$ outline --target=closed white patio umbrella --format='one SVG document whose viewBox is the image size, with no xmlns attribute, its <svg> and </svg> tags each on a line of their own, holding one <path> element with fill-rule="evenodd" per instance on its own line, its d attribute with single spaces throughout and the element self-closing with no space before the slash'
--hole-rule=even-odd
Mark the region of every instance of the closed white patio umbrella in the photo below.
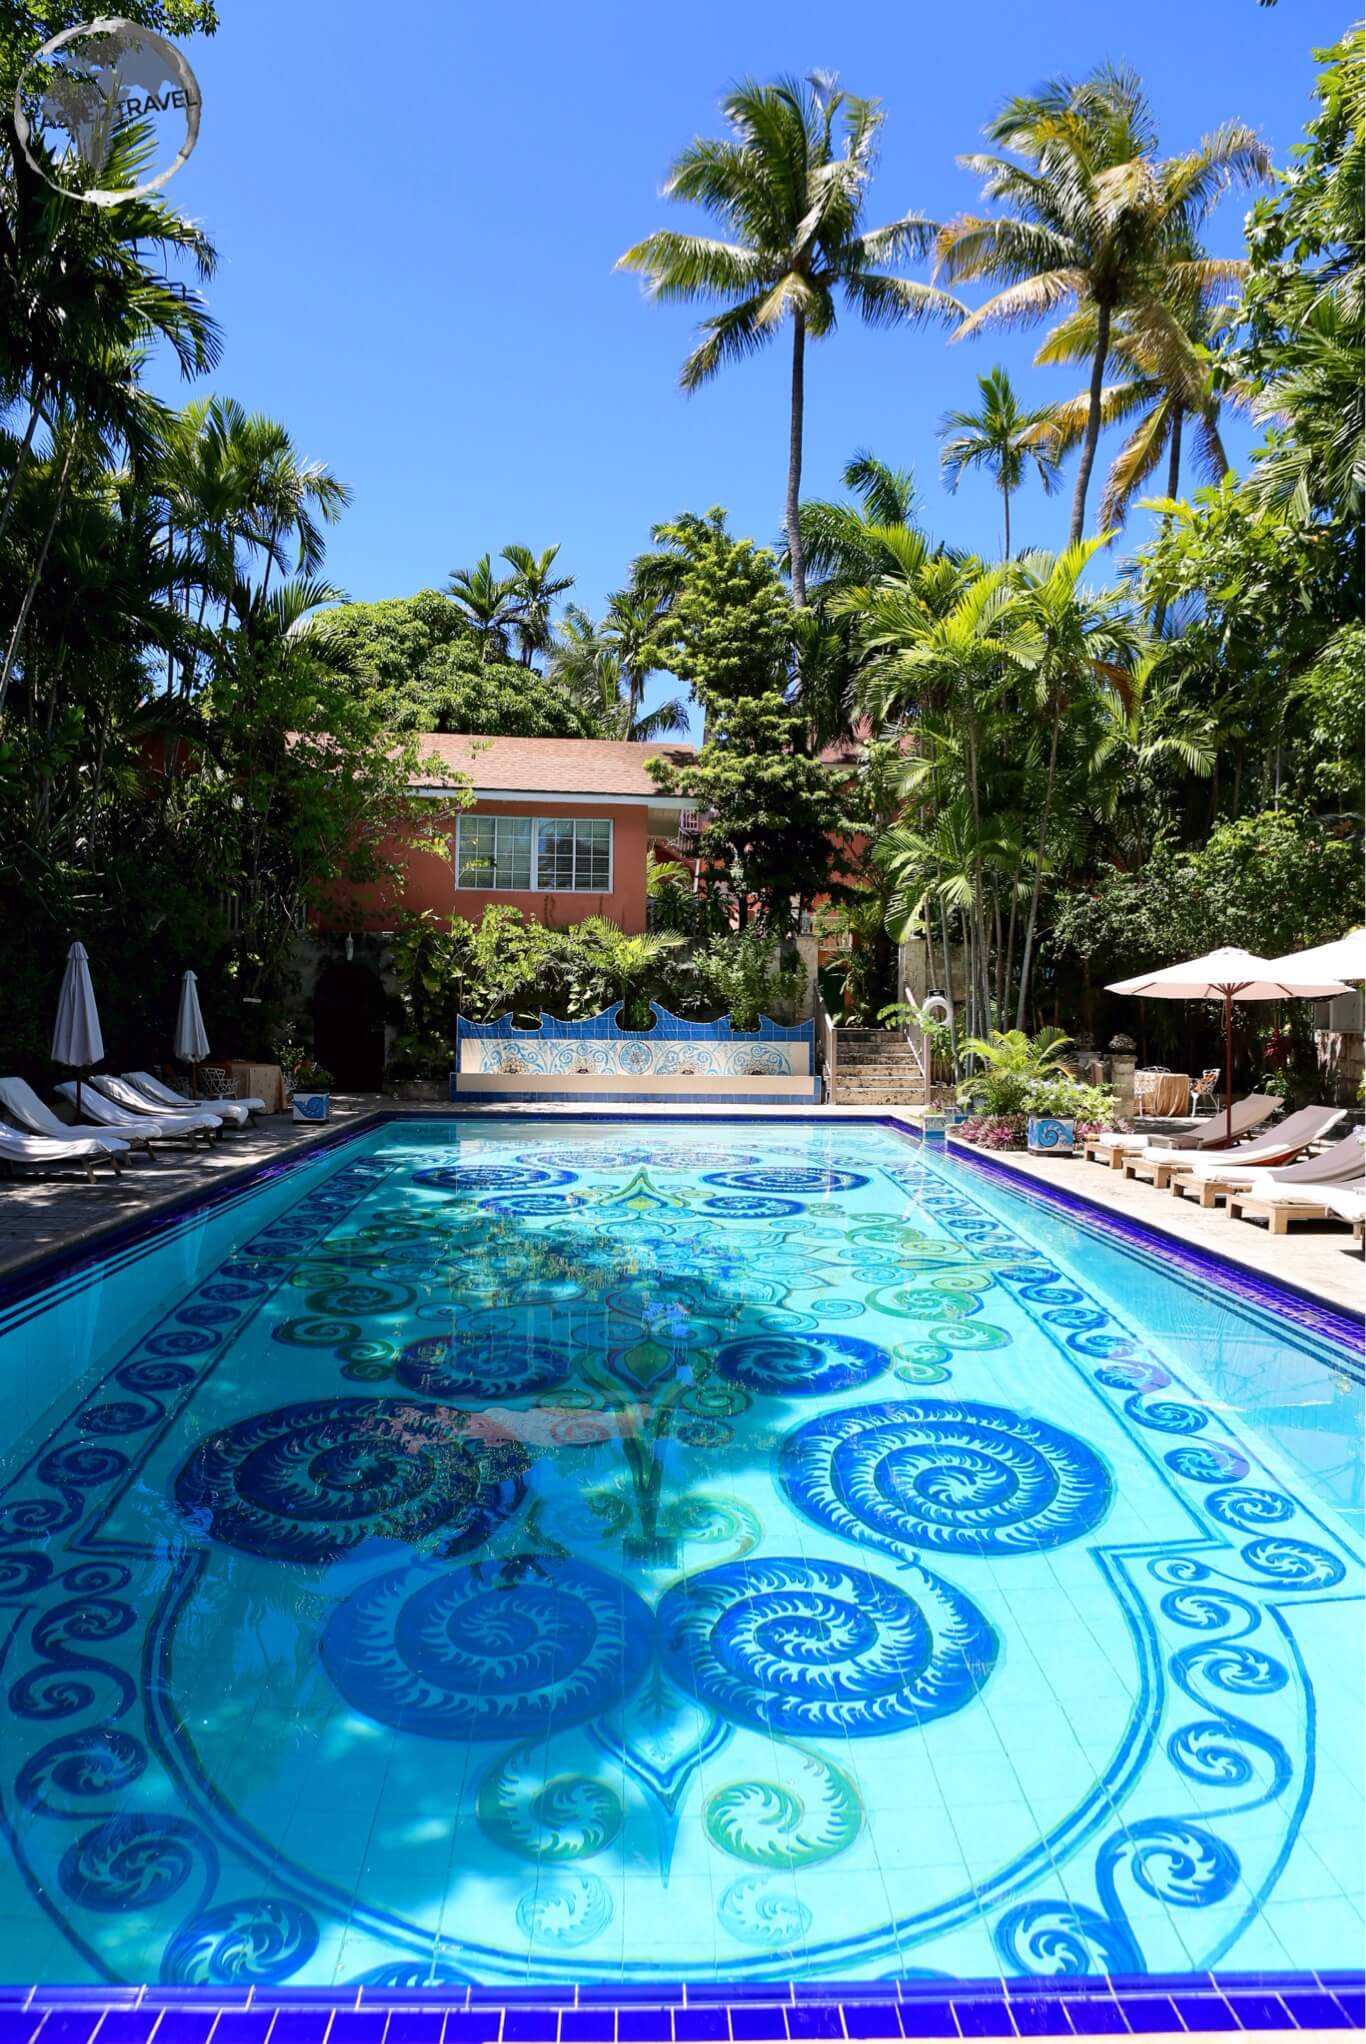
<svg viewBox="0 0 1366 2044">
<path fill-rule="evenodd" d="M 1200 958 L 1111 984 L 1107 991 L 1143 997 L 1190 1000 L 1222 1000 L 1224 1008 L 1226 1070 L 1226 1141 L 1232 1141 L 1232 1008 L 1234 1000 L 1249 1001 L 1328 997 L 1349 991 L 1341 982 L 1303 970 L 1298 960 L 1269 961 L 1236 947 L 1222 947 Z"/>
<path fill-rule="evenodd" d="M 192 1094 L 197 1092 L 197 1063 L 209 1054 L 209 1044 L 198 999 L 196 974 L 188 969 L 183 976 L 174 1043 L 175 1056 L 192 1064 Z"/>
<path fill-rule="evenodd" d="M 1317 974 L 1345 981 L 1366 981 L 1366 925 L 1349 932 L 1341 938 L 1300 952 L 1269 961 L 1270 968 L 1278 977 L 1284 972 Z"/>
<path fill-rule="evenodd" d="M 70 947 L 60 992 L 50 1054 L 53 1062 L 76 1069 L 76 1112 L 79 1119 L 81 1070 L 91 1068 L 103 1060 L 104 1048 L 86 950 L 81 941 L 74 941 Z"/>
</svg>

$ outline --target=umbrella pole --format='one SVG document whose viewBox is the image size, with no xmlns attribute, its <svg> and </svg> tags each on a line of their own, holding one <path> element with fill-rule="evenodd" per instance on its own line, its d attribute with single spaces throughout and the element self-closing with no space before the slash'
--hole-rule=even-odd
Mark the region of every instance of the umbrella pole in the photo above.
<svg viewBox="0 0 1366 2044">
<path fill-rule="evenodd" d="M 1232 1136 L 1231 1120 L 1232 1102 L 1232 1069 L 1233 1047 L 1232 994 L 1225 993 L 1226 1051 L 1226 1146 L 1231 1146 Z"/>
<path fill-rule="evenodd" d="M 76 1081 L 75 1110 L 77 1123 L 80 1119 L 81 1109 L 81 1074 L 78 1067 Z"/>
</svg>

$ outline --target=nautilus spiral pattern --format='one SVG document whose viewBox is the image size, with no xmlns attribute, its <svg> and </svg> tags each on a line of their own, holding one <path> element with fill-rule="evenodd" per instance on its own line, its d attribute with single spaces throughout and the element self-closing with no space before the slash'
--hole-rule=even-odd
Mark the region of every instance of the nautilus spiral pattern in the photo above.
<svg viewBox="0 0 1366 2044">
<path fill-rule="evenodd" d="M 775 1732 L 862 1738 L 890 1733 L 946 1715 L 967 1703 L 990 1674 L 998 1645 L 989 1623 L 967 1598 L 923 1569 L 908 1576 L 914 1592 L 862 1570 L 824 1561 L 780 1557 L 725 1565 L 677 1585 L 666 1594 L 659 1609 L 660 1654 L 677 1684 L 728 1716 Z"/>
<path fill-rule="evenodd" d="M 459 1419 L 395 1400 L 343 1398 L 284 1406 L 238 1423 L 207 1439 L 186 1462 L 175 1481 L 176 1500 L 217 1541 L 269 1559 L 314 1563 L 333 1560 L 373 1535 L 416 1541 L 440 1533 L 442 1550 L 451 1553 L 480 1541 L 520 1497 L 522 1458 L 509 1443 L 494 1448 L 462 1434 Z"/>
<path fill-rule="evenodd" d="M 892 1362 L 888 1351 L 870 1342 L 855 1337 L 819 1332 L 806 1339 L 776 1334 L 725 1343 L 715 1354 L 718 1371 L 749 1389 L 773 1395 L 806 1397 L 827 1394 L 865 1383 L 886 1370 Z"/>
<path fill-rule="evenodd" d="M 908 1548 L 963 1555 L 1021 1554 L 1059 1546 L 1094 1529 L 1110 1506 L 1113 1480 L 1097 1454 L 1077 1437 L 1038 1419 L 992 1405 L 929 1399 L 841 1409 L 807 1421 L 786 1439 L 780 1454 L 780 1478 L 793 1503 L 808 1517 L 850 1538 L 898 1550 Z"/>
<path fill-rule="evenodd" d="M 569 1356 L 560 1345 L 540 1338 L 507 1334 L 491 1334 L 471 1339 L 448 1336 L 427 1336 L 405 1347 L 395 1370 L 399 1381 L 413 1389 L 445 1398 L 467 1398 L 484 1403 L 497 1399 L 537 1393 L 563 1381 L 570 1368 Z"/>
<path fill-rule="evenodd" d="M 624 1583 L 586 1564 L 546 1555 L 459 1566 L 416 1564 L 370 1579 L 336 1610 L 322 1637 L 322 1658 L 333 1681 L 350 1703 L 373 1719 L 422 1736 L 445 1739 L 514 1740 L 565 1728 L 615 1704 L 638 1683 L 650 1658 L 652 1626 L 649 1606 Z"/>
</svg>

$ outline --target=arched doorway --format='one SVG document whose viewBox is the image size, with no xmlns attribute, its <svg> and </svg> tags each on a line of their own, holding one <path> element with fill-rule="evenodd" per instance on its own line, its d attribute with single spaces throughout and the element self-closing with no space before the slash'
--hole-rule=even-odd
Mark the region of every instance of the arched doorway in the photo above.
<svg viewBox="0 0 1366 2044">
<path fill-rule="evenodd" d="M 377 973 L 358 960 L 330 962 L 320 974 L 313 996 L 314 1046 L 317 1062 L 332 1073 L 337 1091 L 379 1092 L 383 1074 L 385 993 Z"/>
</svg>

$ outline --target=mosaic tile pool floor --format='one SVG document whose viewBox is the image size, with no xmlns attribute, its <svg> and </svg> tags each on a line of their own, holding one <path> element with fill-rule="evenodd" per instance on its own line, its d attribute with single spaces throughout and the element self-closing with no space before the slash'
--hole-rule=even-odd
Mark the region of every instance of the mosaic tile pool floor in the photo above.
<svg viewBox="0 0 1366 2044">
<path fill-rule="evenodd" d="M 11 1440 L 0 1448 L 0 1809 L 11 1846 L 0 1866 L 0 1980 L 277 1987 L 915 1980 L 1355 1969 L 1363 1947 L 1361 1359 L 1318 1327 L 1165 1269 L 884 1128 L 764 1123 L 584 1126 L 528 1120 L 390 1124 L 9 1308 L 0 1319 L 0 1382 Z"/>
</svg>

